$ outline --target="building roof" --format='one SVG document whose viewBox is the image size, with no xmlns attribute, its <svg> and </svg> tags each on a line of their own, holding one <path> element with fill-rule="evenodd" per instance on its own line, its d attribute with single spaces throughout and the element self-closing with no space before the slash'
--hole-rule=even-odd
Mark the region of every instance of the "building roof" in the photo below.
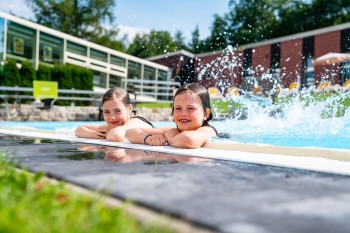
<svg viewBox="0 0 350 233">
<path fill-rule="evenodd" d="M 234 47 L 234 50 L 243 51 L 243 50 L 266 45 L 274 44 L 297 39 L 301 39 L 307 37 L 309 37 L 322 34 L 345 29 L 349 29 L 350 27 L 350 22 L 346 23 L 345 23 L 333 26 L 326 27 L 308 31 L 294 34 L 275 38 L 263 41 L 252 43 L 247 44 Z M 214 54 L 221 54 L 226 49 L 221 49 L 223 50 L 217 50 L 209 52 L 198 54 L 197 53 L 196 57 L 202 57 Z"/>
<path fill-rule="evenodd" d="M 184 55 L 191 58 L 195 57 L 196 55 L 188 51 L 182 49 L 182 50 L 177 51 L 165 54 L 163 54 L 147 58 L 146 59 L 146 60 L 151 61 L 157 60 L 163 58 L 165 58 L 177 55 Z"/>
<path fill-rule="evenodd" d="M 96 44 L 80 38 L 59 31 L 39 24 L 30 21 L 25 19 L 19 18 L 15 16 L 4 13 L 0 11 L 0 17 L 4 18 L 16 23 L 47 33 L 51 35 L 66 39 L 73 42 L 86 46 L 102 51 L 108 53 L 133 61 L 142 63 L 146 65 L 151 65 L 161 69 L 168 69 L 168 67 L 159 64 L 148 60 L 139 58 L 119 51 L 100 45 Z"/>
</svg>

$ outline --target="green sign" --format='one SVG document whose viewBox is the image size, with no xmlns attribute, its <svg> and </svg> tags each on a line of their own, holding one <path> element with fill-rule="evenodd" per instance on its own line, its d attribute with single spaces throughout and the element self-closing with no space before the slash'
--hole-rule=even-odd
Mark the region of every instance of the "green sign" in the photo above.
<svg viewBox="0 0 350 233">
<path fill-rule="evenodd" d="M 58 83 L 53 81 L 40 81 L 34 80 L 33 83 L 33 94 L 34 98 L 45 99 L 57 99 L 58 97 Z"/>
</svg>

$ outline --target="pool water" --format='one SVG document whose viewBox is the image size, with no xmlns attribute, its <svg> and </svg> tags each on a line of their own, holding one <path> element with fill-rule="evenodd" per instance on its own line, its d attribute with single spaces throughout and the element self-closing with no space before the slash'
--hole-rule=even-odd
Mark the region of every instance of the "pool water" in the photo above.
<svg viewBox="0 0 350 233">
<path fill-rule="evenodd" d="M 280 119 L 255 119 L 254 121 L 244 120 L 227 119 L 223 121 L 212 121 L 212 125 L 220 132 L 229 134 L 230 138 L 212 138 L 213 141 L 235 142 L 242 143 L 266 144 L 279 146 L 302 147 L 336 148 L 339 149 L 350 149 L 350 123 L 349 119 L 337 118 L 335 119 L 329 119 L 322 121 L 301 123 L 297 121 L 294 123 Z M 73 135 L 75 130 L 79 125 L 86 124 L 103 124 L 103 121 L 71 121 L 67 122 L 1 122 L 0 126 L 13 127 L 20 129 L 30 129 L 53 130 L 59 133 Z M 151 122 L 157 127 L 174 126 L 174 122 Z"/>
</svg>

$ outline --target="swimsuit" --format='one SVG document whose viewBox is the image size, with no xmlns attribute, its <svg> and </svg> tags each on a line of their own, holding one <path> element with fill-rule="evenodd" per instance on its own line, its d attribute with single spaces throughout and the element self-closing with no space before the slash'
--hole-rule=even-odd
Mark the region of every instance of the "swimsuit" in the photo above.
<svg viewBox="0 0 350 233">
<path fill-rule="evenodd" d="M 202 127 L 206 126 L 212 128 L 215 132 L 217 137 L 222 138 L 230 138 L 230 135 L 227 133 L 219 133 L 213 126 L 209 124 L 205 121 L 202 126 Z"/>
<path fill-rule="evenodd" d="M 147 123 L 151 126 L 153 127 L 151 128 L 155 128 L 152 123 L 145 118 L 140 116 L 134 116 L 130 118 L 130 119 L 134 118 L 139 119 Z"/>
</svg>

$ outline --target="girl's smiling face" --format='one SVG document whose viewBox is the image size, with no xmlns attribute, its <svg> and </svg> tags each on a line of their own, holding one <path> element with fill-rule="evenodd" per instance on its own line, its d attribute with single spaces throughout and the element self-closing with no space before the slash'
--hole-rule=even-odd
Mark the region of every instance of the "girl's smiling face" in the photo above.
<svg viewBox="0 0 350 233">
<path fill-rule="evenodd" d="M 201 127 L 204 121 L 207 117 L 203 110 L 203 107 L 198 99 L 200 98 L 195 98 L 194 94 L 188 91 L 179 94 L 175 97 L 174 102 L 174 106 L 173 119 L 175 123 L 180 131 L 195 130 Z"/>
<path fill-rule="evenodd" d="M 108 100 L 104 102 L 102 107 L 103 109 L 103 115 L 104 119 L 107 124 L 111 129 L 120 126 L 124 125 L 126 121 L 130 118 L 131 111 L 131 107 L 126 107 L 121 101 L 116 99 L 111 99 L 113 100 Z"/>
</svg>

